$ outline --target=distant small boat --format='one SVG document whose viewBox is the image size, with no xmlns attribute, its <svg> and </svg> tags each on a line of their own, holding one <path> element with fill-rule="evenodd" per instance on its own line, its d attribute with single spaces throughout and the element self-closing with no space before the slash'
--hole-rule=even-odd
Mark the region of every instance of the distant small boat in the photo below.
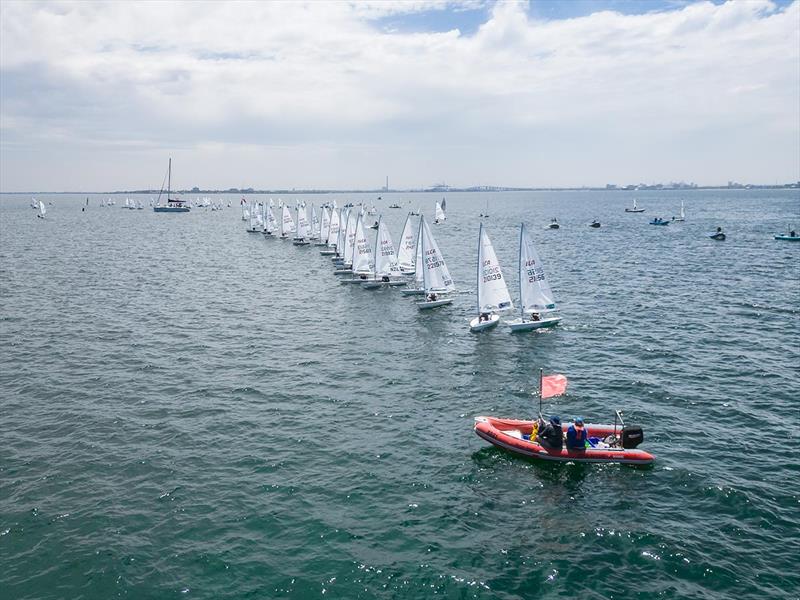
<svg viewBox="0 0 800 600">
<path fill-rule="evenodd" d="M 482 218 L 489 218 L 488 207 L 488 198 L 486 201 L 486 206 L 484 211 L 479 216 Z"/>
<path fill-rule="evenodd" d="M 627 208 L 626 207 L 625 212 L 632 213 L 640 213 L 645 211 L 645 209 L 643 208 L 638 208 L 636 199 L 634 199 L 632 208 Z"/>
<path fill-rule="evenodd" d="M 589 227 L 593 228 L 597 228 L 601 227 L 601 223 L 596 219 L 589 224 Z"/>
<path fill-rule="evenodd" d="M 175 198 L 171 198 L 171 157 L 168 164 L 168 188 L 167 193 L 166 206 L 159 206 L 162 189 L 159 194 L 158 200 L 156 204 L 153 208 L 154 212 L 163 213 L 179 213 L 190 212 L 190 207 L 182 200 Z"/>
<path fill-rule="evenodd" d="M 707 235 L 712 239 L 718 241 L 724 241 L 726 238 L 726 234 L 722 232 L 722 231 L 721 227 L 717 227 L 716 231 L 709 234 Z"/>
<path fill-rule="evenodd" d="M 560 224 L 558 223 L 557 218 L 553 217 L 551 221 L 545 228 L 546 229 L 558 229 L 560 228 Z"/>
<path fill-rule="evenodd" d="M 372 229 L 377 230 L 379 227 L 379 221 L 375 221 L 375 223 L 369 227 Z"/>
<path fill-rule="evenodd" d="M 800 237 L 795 230 L 791 230 L 786 234 L 782 234 L 774 236 L 774 240 L 789 241 L 800 241 Z"/>
<path fill-rule="evenodd" d="M 387 208 L 393 209 L 397 209 L 401 208 L 401 206 L 395 203 L 393 203 Z"/>
<path fill-rule="evenodd" d="M 682 200 L 681 203 L 680 213 L 679 217 L 673 217 L 672 220 L 676 222 L 684 222 L 685 220 L 685 216 L 684 203 Z"/>
<path fill-rule="evenodd" d="M 656 217 L 649 222 L 650 225 L 663 226 L 669 225 L 670 221 L 668 220 L 663 219 L 659 217 Z"/>
<path fill-rule="evenodd" d="M 37 208 L 39 209 L 39 213 L 37 214 L 37 218 L 39 218 L 44 219 L 47 211 L 45 206 L 43 202 L 39 199 Z"/>
<path fill-rule="evenodd" d="M 435 207 L 435 217 L 434 224 L 440 224 L 446 222 L 446 215 L 444 206 L 437 201 Z"/>
</svg>

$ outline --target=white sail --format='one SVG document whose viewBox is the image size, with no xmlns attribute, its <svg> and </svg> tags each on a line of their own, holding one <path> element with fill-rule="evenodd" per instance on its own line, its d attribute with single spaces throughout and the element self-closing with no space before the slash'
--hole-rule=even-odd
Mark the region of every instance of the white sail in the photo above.
<svg viewBox="0 0 800 600">
<path fill-rule="evenodd" d="M 512 301 L 495 252 L 488 235 L 481 224 L 479 234 L 479 244 L 477 282 L 478 313 L 490 312 L 513 308 Z"/>
<path fill-rule="evenodd" d="M 455 291 L 454 283 L 448 269 L 444 258 L 423 216 L 421 217 L 422 227 L 422 254 L 424 258 L 424 288 L 427 293 L 433 291 Z"/>
<path fill-rule="evenodd" d="M 347 226 L 349 222 L 349 216 L 350 212 L 349 209 L 340 209 L 340 222 L 339 233 L 337 237 L 336 248 L 336 254 L 340 257 L 344 258 L 347 235 Z"/>
<path fill-rule="evenodd" d="M 297 225 L 295 239 L 305 239 L 308 235 L 307 231 L 308 227 L 306 213 L 306 208 L 298 206 L 296 208 L 297 221 Z"/>
<path fill-rule="evenodd" d="M 681 201 L 680 216 L 681 220 L 684 220 L 685 218 L 685 213 L 684 202 L 683 200 Z"/>
<path fill-rule="evenodd" d="M 408 272 L 413 271 L 415 264 L 415 260 L 418 232 L 413 229 L 410 215 L 408 215 L 401 235 L 398 253 L 398 262 L 401 269 Z"/>
<path fill-rule="evenodd" d="M 38 207 L 40 215 L 43 218 L 46 214 L 47 210 L 45 205 L 40 199 L 38 202 Z"/>
<path fill-rule="evenodd" d="M 249 217 L 250 215 L 247 202 L 244 199 L 241 203 L 242 215 L 242 220 L 246 221 Z"/>
<path fill-rule="evenodd" d="M 361 214 L 357 211 L 350 211 L 347 221 L 347 223 L 343 257 L 345 265 L 352 265 L 356 239 L 356 226 Z"/>
<path fill-rule="evenodd" d="M 286 237 L 294 231 L 295 227 L 294 221 L 292 217 L 288 206 L 285 203 L 282 208 L 281 235 L 281 237 Z"/>
<path fill-rule="evenodd" d="M 337 209 L 331 209 L 330 224 L 327 239 L 328 246 L 335 247 L 339 238 L 340 222 L 340 211 Z"/>
<path fill-rule="evenodd" d="M 323 242 L 327 243 L 330 231 L 330 218 L 328 209 L 324 205 L 321 209 L 321 215 L 319 235 L 319 239 Z"/>
<path fill-rule="evenodd" d="M 314 204 L 312 202 L 311 209 L 310 237 L 312 239 L 319 239 L 320 235 L 320 223 L 318 215 L 315 208 Z"/>
<path fill-rule="evenodd" d="M 399 277 L 401 273 L 394 247 L 388 228 L 380 217 L 378 227 L 376 238 L 375 263 L 375 277 L 379 278 L 384 276 Z"/>
<path fill-rule="evenodd" d="M 415 244 L 416 249 L 415 252 L 415 266 L 414 277 L 417 288 L 421 289 L 424 288 L 424 264 L 422 252 L 422 245 L 423 223 L 421 217 L 417 231 L 417 238 Z"/>
<path fill-rule="evenodd" d="M 355 228 L 355 240 L 352 261 L 352 270 L 354 274 L 371 274 L 374 268 L 372 249 L 366 234 L 361 216 L 358 216 Z"/>
<path fill-rule="evenodd" d="M 277 221 L 274 214 L 271 206 L 267 206 L 266 213 L 266 222 L 265 231 L 268 233 L 272 233 L 276 230 L 277 226 Z"/>
<path fill-rule="evenodd" d="M 258 225 L 258 212 L 256 204 L 254 203 L 250 211 L 249 216 L 250 229 L 255 230 Z"/>
<path fill-rule="evenodd" d="M 555 310 L 556 306 L 549 284 L 546 279 L 541 261 L 523 223 L 520 232 L 519 270 L 520 286 L 520 299 L 522 315 L 535 311 L 539 312 Z"/>
<path fill-rule="evenodd" d="M 446 215 L 444 210 L 441 204 L 437 200 L 435 211 L 435 217 L 436 221 L 440 223 L 446 221 Z"/>
</svg>

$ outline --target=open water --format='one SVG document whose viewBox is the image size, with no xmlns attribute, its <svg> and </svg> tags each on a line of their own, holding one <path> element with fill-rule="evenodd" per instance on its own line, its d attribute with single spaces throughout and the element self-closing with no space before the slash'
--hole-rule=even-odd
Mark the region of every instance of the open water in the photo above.
<svg viewBox="0 0 800 600">
<path fill-rule="evenodd" d="M 3 599 L 210 598 L 700 598 L 797 598 L 800 585 L 800 401 L 800 245 L 771 239 L 800 222 L 799 191 L 636 192 L 645 214 L 625 214 L 634 195 L 622 192 L 447 194 L 448 222 L 432 228 L 461 293 L 453 306 L 422 314 L 396 291 L 368 291 L 340 284 L 317 249 L 246 233 L 239 207 L 174 215 L 124 209 L 99 206 L 100 195 L 81 213 L 85 196 L 39 196 L 50 205 L 46 220 L 36 219 L 27 196 L 3 196 L 0 201 L 0 593 Z M 568 394 L 545 404 L 545 412 L 609 423 L 616 407 L 645 429 L 644 448 L 658 457 L 651 469 L 616 465 L 537 464 L 491 447 L 472 433 L 474 415 L 532 417 L 538 408 L 533 393 L 539 367 L 569 376 Z M 471 335 L 478 222 L 488 203 L 486 225 L 515 296 L 518 223 L 524 220 L 530 228 L 564 316 L 563 325 L 550 332 L 510 335 L 506 328 Z M 406 212 L 420 204 L 428 217 L 441 194 L 386 194 L 377 202 L 397 242 Z M 306 196 L 306 202 L 371 202 L 373 195 Z M 687 222 L 652 228 L 649 218 L 675 215 L 684 199 Z M 705 235 L 720 224 L 729 240 L 715 243 Z M 557 232 L 542 229 L 552 215 L 563 223 Z M 586 226 L 596 216 L 604 225 L 598 230 Z"/>
</svg>

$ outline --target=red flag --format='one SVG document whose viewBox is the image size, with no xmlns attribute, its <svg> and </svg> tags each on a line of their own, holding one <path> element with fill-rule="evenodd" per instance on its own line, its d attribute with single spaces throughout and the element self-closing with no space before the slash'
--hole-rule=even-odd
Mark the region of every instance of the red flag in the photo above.
<svg viewBox="0 0 800 600">
<path fill-rule="evenodd" d="M 564 394 L 568 383 L 566 376 L 559 374 L 542 376 L 541 381 L 541 398 L 547 398 Z"/>
</svg>

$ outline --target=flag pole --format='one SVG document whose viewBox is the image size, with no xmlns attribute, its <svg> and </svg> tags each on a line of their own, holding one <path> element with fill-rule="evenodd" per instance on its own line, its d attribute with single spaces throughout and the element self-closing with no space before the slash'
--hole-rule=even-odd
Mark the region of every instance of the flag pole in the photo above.
<svg viewBox="0 0 800 600">
<path fill-rule="evenodd" d="M 544 369 L 540 368 L 539 377 L 539 416 L 541 419 L 542 415 L 542 395 L 543 391 L 542 384 L 543 374 L 543 370 Z"/>
</svg>

